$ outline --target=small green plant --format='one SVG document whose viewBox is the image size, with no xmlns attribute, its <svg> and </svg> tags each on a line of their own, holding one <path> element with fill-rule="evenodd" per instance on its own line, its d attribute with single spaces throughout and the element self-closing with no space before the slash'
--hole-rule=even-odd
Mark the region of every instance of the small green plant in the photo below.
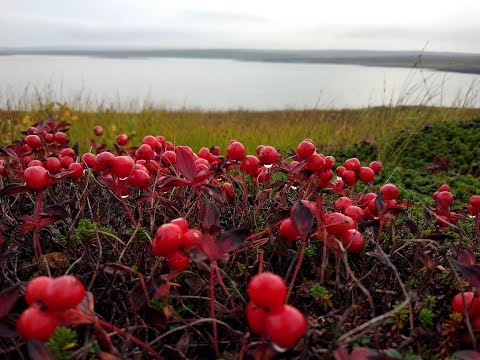
<svg viewBox="0 0 480 360">
<path fill-rule="evenodd" d="M 408 306 L 402 308 L 398 311 L 395 314 L 392 318 L 393 328 L 399 330 L 400 330 L 404 327 L 406 319 L 408 318 L 409 310 Z M 401 304 L 400 300 L 395 303 L 395 308 L 398 308 Z"/>
<path fill-rule="evenodd" d="M 311 258 L 315 257 L 317 253 L 317 249 L 314 245 L 310 245 L 305 248 L 305 256 Z"/>
<path fill-rule="evenodd" d="M 316 284 L 310 287 L 310 293 L 311 295 L 319 304 L 324 311 L 327 311 L 328 309 L 331 305 L 331 298 L 332 296 L 330 292 L 324 287 L 318 284 Z"/>
<path fill-rule="evenodd" d="M 422 308 L 419 313 L 419 319 L 422 326 L 427 327 L 431 327 L 433 324 L 433 320 L 434 316 L 432 310 L 427 308 Z"/>
<path fill-rule="evenodd" d="M 75 331 L 69 328 L 65 327 L 58 327 L 50 338 L 46 344 L 52 353 L 55 360 L 65 360 L 69 358 L 73 350 L 77 345 L 76 341 L 77 335 Z"/>
</svg>

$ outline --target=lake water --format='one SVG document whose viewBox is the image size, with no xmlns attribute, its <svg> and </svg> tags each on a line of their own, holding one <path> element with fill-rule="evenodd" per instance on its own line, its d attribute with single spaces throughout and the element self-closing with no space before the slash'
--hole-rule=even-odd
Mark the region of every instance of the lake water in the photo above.
<svg viewBox="0 0 480 360">
<path fill-rule="evenodd" d="M 11 56 L 0 56 L 0 107 L 22 107 L 22 101 L 30 103 L 37 95 L 86 107 L 94 108 L 101 103 L 105 106 L 123 107 L 127 108 L 149 104 L 170 109 L 187 108 L 196 108 L 212 110 L 243 109 L 263 110 L 293 108 L 357 108 L 389 104 L 461 106 L 466 102 L 468 106 L 480 107 L 479 89 L 480 75 L 452 73 L 402 68 L 368 67 L 351 65 L 251 62 L 224 60 L 163 58 L 105 58 L 74 56 L 15 55 Z"/>
</svg>

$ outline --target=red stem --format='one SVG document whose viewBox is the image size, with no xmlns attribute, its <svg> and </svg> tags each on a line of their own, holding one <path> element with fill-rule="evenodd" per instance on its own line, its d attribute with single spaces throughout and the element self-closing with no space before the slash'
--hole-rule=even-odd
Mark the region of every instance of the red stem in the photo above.
<svg viewBox="0 0 480 360">
<path fill-rule="evenodd" d="M 303 240 L 302 239 L 296 266 L 291 280 L 290 283 L 287 295 L 286 302 L 287 304 L 293 288 L 294 284 L 302 263 L 303 262 L 306 240 Z"/>
<path fill-rule="evenodd" d="M 210 309 L 211 317 L 213 320 L 212 324 L 213 328 L 213 335 L 214 347 L 217 358 L 219 353 L 219 352 L 217 340 L 218 340 L 218 332 L 216 320 L 215 316 L 214 295 L 214 272 L 213 263 L 210 267 L 210 290 Z"/>
<path fill-rule="evenodd" d="M 136 227 L 138 226 L 136 221 L 133 216 L 125 201 L 119 192 L 117 192 L 117 195 L 127 215 L 135 228 Z"/>
<path fill-rule="evenodd" d="M 229 291 L 224 283 L 222 278 L 216 261 L 213 261 L 211 265 L 215 267 L 215 269 L 217 280 L 225 294 L 226 294 L 227 298 L 229 298 L 231 302 L 232 309 L 234 308 L 234 304 L 233 299 Z"/>
<path fill-rule="evenodd" d="M 40 243 L 40 235 L 39 237 L 40 229 L 40 213 L 42 208 L 43 202 L 43 192 L 41 189 L 38 193 L 37 197 L 37 201 L 35 205 L 34 216 L 34 225 L 35 223 L 34 232 L 34 247 L 36 255 L 38 257 L 37 261 L 42 255 L 42 251 Z"/>
</svg>

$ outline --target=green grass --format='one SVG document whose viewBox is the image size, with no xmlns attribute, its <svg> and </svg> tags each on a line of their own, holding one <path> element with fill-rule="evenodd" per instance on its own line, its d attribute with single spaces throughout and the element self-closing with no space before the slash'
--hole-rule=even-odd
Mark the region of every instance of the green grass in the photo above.
<svg viewBox="0 0 480 360">
<path fill-rule="evenodd" d="M 272 145 L 284 152 L 295 148 L 298 143 L 305 138 L 311 138 L 321 151 L 327 152 L 333 149 L 347 148 L 352 144 L 366 140 L 375 145 L 377 158 L 385 162 L 397 162 L 403 145 L 395 141 L 401 133 L 405 135 L 421 129 L 427 124 L 448 121 L 468 121 L 480 114 L 480 109 L 458 108 L 410 107 L 400 107 L 394 106 L 369 108 L 357 110 L 311 110 L 249 111 L 245 110 L 221 112 L 214 112 L 190 110 L 170 111 L 160 109 L 146 108 L 137 112 L 118 111 L 107 109 L 102 109 L 95 111 L 82 111 L 69 108 L 65 105 L 50 103 L 29 111 L 5 111 L 0 114 L 0 145 L 8 144 L 18 137 L 18 132 L 34 122 L 44 120 L 53 115 L 75 125 L 71 127 L 70 138 L 79 144 L 81 151 L 89 150 L 94 125 L 104 126 L 105 134 L 101 141 L 110 145 L 114 142 L 115 136 L 120 133 L 126 133 L 131 139 L 131 145 L 138 145 L 146 134 L 162 135 L 176 144 L 189 145 L 197 152 L 201 146 L 219 145 L 224 151 L 229 139 L 235 139 L 243 143 L 249 153 L 254 153 L 256 147 L 260 144 Z"/>
</svg>

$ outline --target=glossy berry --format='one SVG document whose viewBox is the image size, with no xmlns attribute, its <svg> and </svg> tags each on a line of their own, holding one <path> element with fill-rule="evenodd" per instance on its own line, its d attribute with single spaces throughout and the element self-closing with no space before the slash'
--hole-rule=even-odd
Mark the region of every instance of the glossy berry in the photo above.
<svg viewBox="0 0 480 360">
<path fill-rule="evenodd" d="M 64 275 L 57 278 L 46 287 L 44 294 L 43 292 L 42 300 L 48 311 L 61 311 L 75 307 L 82 301 L 85 295 L 85 289 L 83 284 L 76 277 L 69 275 Z"/>
<path fill-rule="evenodd" d="M 469 200 L 469 204 L 475 207 L 480 208 L 480 196 L 478 195 L 472 195 Z"/>
<path fill-rule="evenodd" d="M 97 125 L 98 126 L 95 126 L 93 130 L 95 135 L 98 136 L 103 136 L 104 132 L 104 130 L 101 126 Z"/>
<path fill-rule="evenodd" d="M 45 163 L 45 167 L 51 174 L 55 174 L 59 173 L 62 167 L 62 166 L 59 159 L 55 157 L 50 157 L 46 159 Z"/>
<path fill-rule="evenodd" d="M 302 337 L 306 330 L 307 324 L 305 317 L 299 310 L 292 306 L 288 305 L 284 305 L 270 312 L 266 319 L 266 329 L 271 341 L 281 348 L 288 349 L 295 345 L 298 340 Z"/>
<path fill-rule="evenodd" d="M 57 143 L 61 145 L 63 145 L 67 143 L 68 141 L 68 137 L 66 133 L 62 132 L 57 132 L 54 134 L 54 138 Z"/>
<path fill-rule="evenodd" d="M 319 154 L 315 153 L 314 153 L 307 159 L 306 166 L 307 169 L 313 171 L 317 171 L 321 169 L 324 166 L 325 162 L 323 156 Z"/>
<path fill-rule="evenodd" d="M 115 160 L 115 155 L 107 150 L 96 155 L 95 162 L 95 170 L 98 171 L 104 171 L 111 168 L 114 158 Z"/>
<path fill-rule="evenodd" d="M 130 175 L 133 170 L 135 163 L 133 159 L 131 157 L 127 156 L 117 156 L 112 160 L 112 164 L 111 173 L 115 176 L 122 179 L 126 178 Z"/>
<path fill-rule="evenodd" d="M 338 177 L 342 177 L 344 172 L 346 171 L 346 168 L 343 166 L 338 166 L 336 170 L 336 174 Z"/>
<path fill-rule="evenodd" d="M 252 175 L 256 175 L 259 168 L 259 160 L 256 156 L 252 155 L 246 155 L 243 159 L 241 165 L 242 170 L 246 172 L 247 174 Z"/>
<path fill-rule="evenodd" d="M 311 141 L 305 140 L 299 144 L 297 148 L 297 152 L 300 157 L 304 159 L 306 159 L 312 155 L 315 151 L 315 146 Z"/>
<path fill-rule="evenodd" d="M 157 150 L 161 148 L 161 144 L 158 142 L 157 138 L 151 135 L 148 135 L 143 138 L 142 143 L 150 145 L 152 149 Z"/>
<path fill-rule="evenodd" d="M 92 168 L 95 166 L 96 162 L 96 155 L 95 155 L 91 153 L 84 153 L 81 158 L 81 160 L 87 167 Z"/>
<path fill-rule="evenodd" d="M 154 157 L 154 151 L 150 145 L 148 144 L 142 144 L 136 151 L 135 155 L 137 159 L 141 159 L 148 160 Z"/>
<path fill-rule="evenodd" d="M 445 191 L 451 192 L 449 191 L 451 190 L 449 185 L 447 184 L 442 184 L 440 187 L 439 185 L 438 192 Z"/>
<path fill-rule="evenodd" d="M 43 294 L 45 290 L 55 279 L 49 277 L 43 276 L 39 276 L 29 281 L 25 289 L 25 300 L 28 305 L 31 305 L 37 301 L 41 300 Z"/>
<path fill-rule="evenodd" d="M 188 231 L 189 226 L 188 222 L 185 218 L 181 217 L 179 218 L 177 218 L 171 221 L 170 222 L 170 223 L 175 224 L 179 226 L 181 230 L 181 234 L 183 234 Z"/>
<path fill-rule="evenodd" d="M 41 138 L 37 135 L 27 135 L 24 140 L 27 145 L 31 148 L 33 149 L 37 149 L 41 147 L 42 145 Z"/>
<path fill-rule="evenodd" d="M 140 169 L 134 169 L 131 174 L 129 178 L 130 182 L 130 184 L 139 188 L 140 189 L 144 189 L 149 187 L 151 182 L 151 178 L 148 172 Z"/>
<path fill-rule="evenodd" d="M 378 161 L 374 161 L 369 164 L 369 168 L 370 168 L 375 172 L 373 173 L 378 174 L 382 169 L 383 168 L 382 164 Z"/>
<path fill-rule="evenodd" d="M 176 154 L 174 151 L 168 150 L 161 155 L 160 159 L 163 164 L 167 166 L 170 165 L 176 164 Z"/>
<path fill-rule="evenodd" d="M 383 195 L 385 201 L 386 200 L 392 200 L 396 199 L 399 195 L 399 191 L 397 187 L 393 184 L 389 183 L 387 183 L 380 188 L 379 192 Z"/>
<path fill-rule="evenodd" d="M 84 170 L 85 170 L 82 164 L 74 162 L 69 165 L 68 170 L 72 172 L 69 176 L 72 179 L 78 179 L 83 176 Z"/>
<path fill-rule="evenodd" d="M 246 309 L 246 315 L 248 324 L 251 330 L 255 333 L 260 334 L 264 334 L 266 331 L 266 318 L 267 314 L 263 308 L 258 306 L 253 302 L 249 302 Z"/>
<path fill-rule="evenodd" d="M 167 256 L 172 253 L 179 249 L 181 245 L 181 238 L 182 232 L 181 228 L 176 224 L 169 223 L 161 225 L 157 230 L 155 238 L 152 245 L 152 250 L 156 256 Z"/>
<path fill-rule="evenodd" d="M 436 195 L 435 199 L 438 205 L 442 207 L 447 206 L 447 207 L 451 205 L 453 202 L 453 195 L 448 191 L 441 191 Z"/>
<path fill-rule="evenodd" d="M 288 240 L 295 240 L 299 239 L 299 235 L 296 229 L 293 224 L 293 223 L 290 217 L 286 219 L 281 222 L 278 233 L 279 235 L 280 236 Z"/>
<path fill-rule="evenodd" d="M 230 160 L 242 160 L 245 155 L 245 151 L 244 146 L 240 142 L 234 141 L 228 145 L 227 151 L 227 155 Z"/>
<path fill-rule="evenodd" d="M 46 342 L 54 332 L 58 323 L 57 319 L 55 314 L 43 311 L 37 306 L 31 306 L 22 313 L 17 320 L 16 325 L 16 329 L 20 336 L 27 340 L 37 340 L 42 342 Z"/>
<path fill-rule="evenodd" d="M 326 228 L 327 232 L 331 235 L 340 235 L 346 231 L 351 226 L 349 221 L 354 222 L 350 217 L 348 221 L 346 216 L 340 213 L 333 212 L 326 214 L 326 220 L 325 218 Z"/>
<path fill-rule="evenodd" d="M 350 158 L 345 161 L 344 165 L 346 169 L 352 171 L 356 171 L 360 169 L 361 165 L 360 161 L 356 158 Z"/>
<path fill-rule="evenodd" d="M 350 205 L 344 209 L 343 214 L 351 218 L 356 222 L 359 222 L 363 220 L 364 216 L 364 211 L 359 207 L 355 205 Z"/>
<path fill-rule="evenodd" d="M 463 292 L 463 299 L 464 297 L 466 307 L 468 310 L 469 317 L 470 316 L 480 315 L 480 298 L 475 298 L 475 294 L 472 292 Z M 457 312 L 465 316 L 465 309 L 463 304 L 462 293 L 457 293 L 453 298 L 451 303 L 452 311 Z"/>
<path fill-rule="evenodd" d="M 358 173 L 359 180 L 366 183 L 373 181 L 375 177 L 375 172 L 369 167 L 361 167 Z"/>
<path fill-rule="evenodd" d="M 47 170 L 41 166 L 31 166 L 33 167 L 28 167 L 25 171 L 23 175 L 25 181 L 28 187 L 35 190 L 40 190 L 45 188 L 49 185 L 50 177 Z"/>
<path fill-rule="evenodd" d="M 350 198 L 346 197 L 341 197 L 335 201 L 333 206 L 335 210 L 342 211 L 351 205 L 352 205 L 352 201 Z"/>
<path fill-rule="evenodd" d="M 168 255 L 167 260 L 168 265 L 170 269 L 175 270 L 182 271 L 188 268 L 190 260 L 187 254 L 180 250 L 178 250 Z"/>
<path fill-rule="evenodd" d="M 350 229 L 348 230 L 342 234 L 343 244 L 344 248 L 349 252 L 353 252 L 352 253 L 360 251 L 363 248 L 365 243 L 363 235 L 357 230 L 354 229 Z"/>
<path fill-rule="evenodd" d="M 350 170 L 345 170 L 342 175 L 342 179 L 347 186 L 354 186 L 357 180 L 356 174 L 354 171 Z"/>
<path fill-rule="evenodd" d="M 181 245 L 183 249 L 187 250 L 193 247 L 199 247 L 201 243 L 202 235 L 202 234 L 199 230 L 195 229 L 190 229 L 181 235 Z"/>
<path fill-rule="evenodd" d="M 270 272 L 264 272 L 253 276 L 248 285 L 247 292 L 250 300 L 259 306 L 270 310 L 284 304 L 287 290 L 284 280 L 279 276 Z"/>
<path fill-rule="evenodd" d="M 264 147 L 260 150 L 259 157 L 260 162 L 265 165 L 269 165 L 273 164 L 277 162 L 280 156 L 276 150 L 276 149 L 271 146 L 262 146 Z"/>
<path fill-rule="evenodd" d="M 116 138 L 117 143 L 119 146 L 123 146 L 127 145 L 128 141 L 129 140 L 127 135 L 125 134 L 118 134 Z"/>
</svg>

